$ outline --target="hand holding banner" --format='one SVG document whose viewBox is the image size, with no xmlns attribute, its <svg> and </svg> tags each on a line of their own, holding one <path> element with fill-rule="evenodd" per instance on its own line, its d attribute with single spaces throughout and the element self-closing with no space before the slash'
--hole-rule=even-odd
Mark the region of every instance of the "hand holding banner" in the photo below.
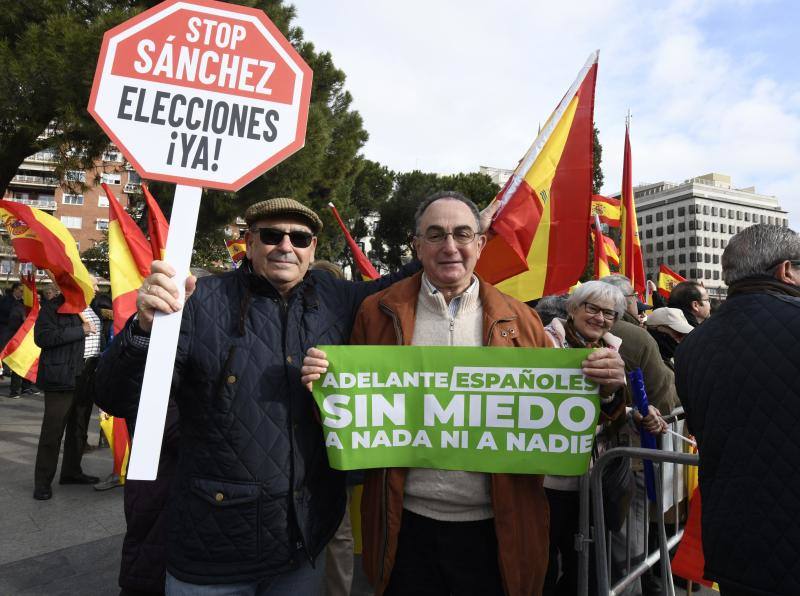
<svg viewBox="0 0 800 596">
<path fill-rule="evenodd" d="M 328 371 L 314 384 L 313 393 L 318 405 L 331 466 L 340 470 L 388 467 L 420 467 L 496 473 L 580 475 L 587 471 L 599 413 L 598 387 L 581 373 L 581 363 L 592 350 L 570 349 L 375 346 L 320 346 L 330 363 Z"/>
</svg>

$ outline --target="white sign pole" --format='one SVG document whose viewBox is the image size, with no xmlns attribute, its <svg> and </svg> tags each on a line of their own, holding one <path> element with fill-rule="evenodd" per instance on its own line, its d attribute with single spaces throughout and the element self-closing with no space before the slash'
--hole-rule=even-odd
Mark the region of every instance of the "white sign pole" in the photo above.
<svg viewBox="0 0 800 596">
<path fill-rule="evenodd" d="M 128 469 L 127 478 L 134 480 L 156 480 L 179 334 L 183 310 L 169 314 L 157 312 L 152 327 L 134 436 Z M 175 281 L 178 287 L 180 300 L 184 299 L 186 277 L 189 271 L 202 188 L 194 186 L 177 185 L 169 225 L 165 259 L 176 271 Z"/>
</svg>

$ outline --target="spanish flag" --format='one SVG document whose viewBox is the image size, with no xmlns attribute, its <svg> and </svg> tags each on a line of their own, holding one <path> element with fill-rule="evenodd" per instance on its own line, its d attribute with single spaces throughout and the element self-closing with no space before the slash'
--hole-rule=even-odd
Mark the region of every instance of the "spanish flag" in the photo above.
<svg viewBox="0 0 800 596">
<path fill-rule="evenodd" d="M 605 238 L 601 230 L 599 217 L 596 213 L 594 216 L 593 234 L 594 244 L 594 275 L 595 279 L 600 279 L 611 274 L 607 256 Z"/>
<path fill-rule="evenodd" d="M 646 283 L 641 246 L 639 237 L 632 181 L 631 151 L 629 133 L 629 123 L 626 123 L 626 134 L 625 138 L 622 185 L 620 204 L 621 238 L 620 273 L 628 277 L 636 293 L 644 298 L 646 291 Z"/>
<path fill-rule="evenodd" d="M 532 300 L 545 295 L 565 293 L 580 277 L 585 267 L 588 248 L 592 189 L 593 114 L 598 55 L 596 51 L 589 58 L 577 77 L 496 199 L 500 204 L 490 228 L 495 234 L 487 244 L 476 267 L 476 272 L 499 289 L 522 301 Z"/>
<path fill-rule="evenodd" d="M 108 232 L 109 254 L 109 264 L 114 320 L 114 334 L 120 333 L 127 320 L 136 310 L 136 300 L 137 292 L 145 277 L 149 275 L 152 258 L 151 247 L 141 230 L 120 204 L 107 185 L 101 184 L 109 199 L 109 227 Z"/>
<path fill-rule="evenodd" d="M 148 233 L 152 252 L 152 259 L 163 260 L 165 254 L 169 225 L 164 215 L 155 199 L 146 184 L 142 183 L 141 185 L 144 195 L 147 208 Z"/>
<path fill-rule="evenodd" d="M 618 249 L 613 239 L 609 237 L 604 235 L 603 238 L 605 245 L 605 250 L 607 258 L 609 263 L 614 265 L 615 267 L 619 267 L 619 262 L 620 264 Z"/>
<path fill-rule="evenodd" d="M 62 223 L 57 219 L 41 210 L 11 201 L 0 200 L 0 215 L 8 231 L 19 262 L 32 262 L 38 269 L 49 269 L 65 298 L 64 304 L 59 307 L 58 313 L 77 314 L 85 310 L 94 297 L 93 283 L 87 270 L 81 260 L 75 240 Z"/>
<path fill-rule="evenodd" d="M 601 223 L 604 223 L 610 227 L 620 227 L 620 201 L 617 199 L 600 195 L 593 195 L 591 206 L 591 215 L 598 215 Z"/>
<path fill-rule="evenodd" d="M 41 350 L 34 340 L 34 326 L 39 313 L 39 303 L 34 280 L 31 276 L 22 279 L 24 286 L 23 302 L 27 305 L 26 300 L 30 300 L 30 309 L 24 322 L 0 353 L 0 359 L 18 375 L 34 383 L 36 382 L 39 358 Z"/>
<path fill-rule="evenodd" d="M 657 283 L 658 292 L 664 299 L 668 299 L 674 286 L 687 280 L 663 264 L 661 264 L 659 269 L 658 284 Z"/>
<path fill-rule="evenodd" d="M 242 238 L 240 239 L 226 240 L 226 247 L 235 266 L 245 258 L 246 254 L 246 241 Z"/>
<path fill-rule="evenodd" d="M 38 295 L 36 289 L 36 285 L 34 275 L 29 273 L 21 278 L 21 281 L 23 285 L 23 306 L 24 304 L 26 315 L 34 308 L 34 305 L 38 305 Z"/>
<path fill-rule="evenodd" d="M 334 204 L 330 201 L 328 205 L 330 207 L 345 237 L 347 243 L 353 255 L 354 260 L 361 274 L 363 280 L 367 281 L 376 279 L 380 276 L 353 238 L 344 223 Z"/>
</svg>

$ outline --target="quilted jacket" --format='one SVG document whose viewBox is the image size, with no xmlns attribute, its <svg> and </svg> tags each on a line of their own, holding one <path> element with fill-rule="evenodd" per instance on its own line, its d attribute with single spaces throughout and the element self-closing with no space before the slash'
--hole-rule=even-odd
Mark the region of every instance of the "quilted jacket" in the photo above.
<svg viewBox="0 0 800 596">
<path fill-rule="evenodd" d="M 358 305 L 368 295 L 419 269 L 417 262 L 394 275 L 374 282 L 358 283 L 337 280 L 325 272 L 311 271 L 284 301 L 267 281 L 249 272 L 249 268 L 198 280 L 197 288 L 184 309 L 171 394 L 179 407 L 180 449 L 169 514 L 167 570 L 179 580 L 198 584 L 220 584 L 260 580 L 295 568 L 304 560 L 314 560 L 335 532 L 343 515 L 345 502 L 344 475 L 330 468 L 311 396 L 300 382 L 300 369 L 306 349 L 315 345 L 346 343 Z M 101 359 L 97 372 L 96 400 L 107 412 L 128 418 L 135 416 L 147 352 L 133 344 L 130 332 L 121 333 Z"/>
<path fill-rule="evenodd" d="M 34 341 L 42 349 L 39 362 L 37 386 L 44 391 L 71 391 L 75 389 L 77 375 L 82 371 L 84 363 L 84 341 L 85 335 L 81 318 L 76 314 L 60 314 L 56 311 L 64 302 L 65 298 L 61 295 L 50 301 L 42 301 L 40 311 L 34 329 Z"/>
<path fill-rule="evenodd" d="M 689 334 L 676 349 L 676 380 L 678 393 L 686 411 L 688 424 L 698 440 L 700 459 L 699 477 L 702 496 L 702 532 L 706 577 L 750 593 L 800 595 L 800 298 L 762 293 L 731 296 L 718 312 Z"/>
</svg>

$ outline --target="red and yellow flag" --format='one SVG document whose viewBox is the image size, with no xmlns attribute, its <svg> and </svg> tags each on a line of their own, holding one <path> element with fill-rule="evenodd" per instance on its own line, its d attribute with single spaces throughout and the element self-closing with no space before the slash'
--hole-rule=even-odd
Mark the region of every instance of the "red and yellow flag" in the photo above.
<svg viewBox="0 0 800 596">
<path fill-rule="evenodd" d="M 663 264 L 661 264 L 659 269 L 658 284 L 657 282 L 658 292 L 663 298 L 668 299 L 674 286 L 687 280 Z"/>
<path fill-rule="evenodd" d="M 109 200 L 109 225 L 108 232 L 109 254 L 109 264 L 114 321 L 114 334 L 120 333 L 127 320 L 136 310 L 136 300 L 137 292 L 144 279 L 150 272 L 150 265 L 153 259 L 150 245 L 141 230 L 117 200 L 113 193 L 106 184 L 101 184 Z"/>
<path fill-rule="evenodd" d="M 588 249 L 589 221 L 586 215 L 590 212 L 592 192 L 593 113 L 598 54 L 594 52 L 590 57 L 497 198 L 500 204 L 491 225 L 494 236 L 487 244 L 476 267 L 476 272 L 503 291 L 524 302 L 544 295 L 565 293 L 580 277 L 585 267 Z"/>
<path fill-rule="evenodd" d="M 618 249 L 613 239 L 609 237 L 604 235 L 603 238 L 605 245 L 605 250 L 607 258 L 609 263 L 614 265 L 615 267 L 619 267 L 620 260 L 619 255 Z"/>
<path fill-rule="evenodd" d="M 152 253 L 152 258 L 162 260 L 165 254 L 169 225 L 158 204 L 145 183 L 141 184 L 147 207 L 148 232 Z"/>
<path fill-rule="evenodd" d="M 81 260 L 75 240 L 62 223 L 57 219 L 41 210 L 11 201 L 0 200 L 0 215 L 8 231 L 19 262 L 32 262 L 38 269 L 49 269 L 65 298 L 65 303 L 58 308 L 58 313 L 77 314 L 84 311 L 95 295 L 92 281 L 88 272 Z"/>
<path fill-rule="evenodd" d="M 361 274 L 363 280 L 367 281 L 376 279 L 380 276 L 353 238 L 344 223 L 338 211 L 333 203 L 328 203 L 345 237 L 347 243 L 353 255 L 356 264 Z"/>
<path fill-rule="evenodd" d="M 642 251 L 639 237 L 632 181 L 631 151 L 629 133 L 629 127 L 626 123 L 622 184 L 620 207 L 621 234 L 620 273 L 628 277 L 636 293 L 644 298 L 646 291 L 646 281 L 644 269 Z"/>
<path fill-rule="evenodd" d="M 601 230 L 599 216 L 595 213 L 593 228 L 594 252 L 594 279 L 600 279 L 611 274 L 607 256 L 605 238 Z"/>
<path fill-rule="evenodd" d="M 22 278 L 24 286 L 23 302 L 27 305 L 26 300 L 30 300 L 30 309 L 23 323 L 0 353 L 0 359 L 18 375 L 34 383 L 37 377 L 39 357 L 41 350 L 34 340 L 34 326 L 39 313 L 39 302 L 34 280 L 32 276 L 27 276 Z"/>
<path fill-rule="evenodd" d="M 38 295 L 36 289 L 35 277 L 31 272 L 20 279 L 23 285 L 23 304 L 27 315 L 33 309 L 34 305 L 38 305 Z"/>
<path fill-rule="evenodd" d="M 226 240 L 226 247 L 235 266 L 243 260 L 246 255 L 246 244 L 245 239 L 242 238 L 238 239 Z"/>
<path fill-rule="evenodd" d="M 620 227 L 620 201 L 617 199 L 600 195 L 593 195 L 591 206 L 591 214 L 599 216 L 601 222 L 611 227 Z"/>
</svg>

